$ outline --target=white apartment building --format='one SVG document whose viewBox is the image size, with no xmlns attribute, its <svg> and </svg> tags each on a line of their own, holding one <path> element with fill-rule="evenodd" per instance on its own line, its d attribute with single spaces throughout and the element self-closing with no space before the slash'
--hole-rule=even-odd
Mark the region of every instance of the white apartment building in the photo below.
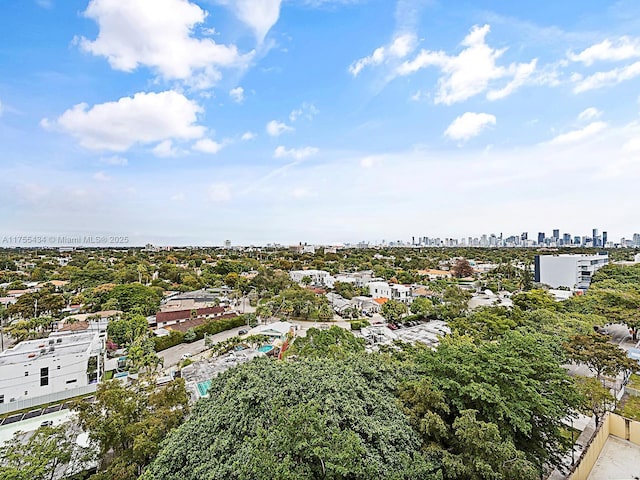
<svg viewBox="0 0 640 480">
<path fill-rule="evenodd" d="M 604 253 L 595 255 L 574 255 L 570 254 L 556 255 L 537 255 L 535 258 L 535 281 L 551 286 L 552 288 L 565 287 L 575 290 L 582 289 L 587 289 L 591 283 L 591 279 L 597 270 L 609 263 L 608 253 Z"/>
<path fill-rule="evenodd" d="M 325 271 L 319 270 L 293 270 L 289 272 L 291 280 L 297 283 L 301 282 L 304 277 L 311 277 L 311 285 L 322 285 L 331 288 L 333 287 L 333 282 L 334 280 L 330 273 Z"/>
<path fill-rule="evenodd" d="M 411 293 L 411 289 L 403 285 L 395 284 L 390 284 L 386 282 L 370 282 L 368 285 L 371 297 L 376 298 L 385 298 L 402 302 L 407 304 L 411 303 L 413 299 Z"/>
<path fill-rule="evenodd" d="M 86 386 L 97 382 L 104 370 L 105 334 L 98 331 L 88 333 L 66 334 L 52 334 L 49 338 L 21 342 L 0 354 L 0 404 L 40 397 Z"/>
</svg>

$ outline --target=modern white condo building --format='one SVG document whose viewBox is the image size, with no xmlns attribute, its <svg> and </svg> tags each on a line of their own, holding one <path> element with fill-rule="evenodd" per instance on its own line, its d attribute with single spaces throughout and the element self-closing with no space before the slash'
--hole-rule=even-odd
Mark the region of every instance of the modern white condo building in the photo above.
<svg viewBox="0 0 640 480">
<path fill-rule="evenodd" d="M 604 252 L 596 255 L 574 255 L 570 254 L 554 255 L 537 255 L 535 258 L 535 281 L 551 286 L 552 288 L 565 287 L 575 290 L 584 290 L 588 288 L 592 278 L 596 271 L 609 263 L 608 253 Z"/>
<path fill-rule="evenodd" d="M 88 333 L 66 334 L 53 334 L 48 338 L 21 342 L 0 354 L 0 404 L 42 398 L 70 390 L 74 390 L 98 382 L 104 369 L 105 333 L 98 331 Z"/>
</svg>

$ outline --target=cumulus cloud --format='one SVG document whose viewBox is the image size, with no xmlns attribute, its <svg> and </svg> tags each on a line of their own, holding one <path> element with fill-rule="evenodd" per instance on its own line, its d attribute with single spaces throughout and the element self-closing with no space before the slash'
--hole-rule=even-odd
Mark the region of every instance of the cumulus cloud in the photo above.
<svg viewBox="0 0 640 480">
<path fill-rule="evenodd" d="M 250 131 L 246 131 L 241 137 L 241 140 L 246 141 L 248 141 L 254 139 L 256 136 L 257 135 Z"/>
<path fill-rule="evenodd" d="M 168 80 L 185 80 L 195 87 L 206 88 L 214 84 L 221 76 L 219 68 L 238 67 L 246 66 L 251 59 L 252 53 L 241 55 L 235 45 L 226 45 L 218 44 L 210 38 L 194 38 L 193 33 L 194 26 L 203 23 L 208 14 L 197 5 L 187 0 L 140 0 L 132 1 L 110 0 L 91 0 L 84 14 L 98 23 L 99 30 L 97 38 L 92 40 L 82 37 L 78 40 L 81 49 L 94 55 L 106 57 L 112 68 L 119 70 L 130 72 L 142 65 L 150 68 Z"/>
<path fill-rule="evenodd" d="M 238 87 L 234 88 L 229 91 L 229 94 L 233 101 L 237 103 L 242 103 L 244 100 L 244 91 L 243 87 Z"/>
<path fill-rule="evenodd" d="M 302 160 L 311 156 L 315 155 L 319 152 L 318 148 L 309 146 L 297 149 L 293 148 L 287 149 L 283 146 L 278 146 L 274 152 L 274 158 L 292 158 L 296 160 Z"/>
<path fill-rule="evenodd" d="M 160 143 L 155 147 L 154 147 L 152 151 L 156 157 L 174 157 L 179 155 L 180 151 L 174 147 L 172 140 L 165 140 Z"/>
<path fill-rule="evenodd" d="M 223 148 L 223 144 L 219 143 L 207 138 L 198 140 L 193 146 L 193 149 L 201 152 L 211 154 L 215 154 L 219 152 Z"/>
<path fill-rule="evenodd" d="M 640 39 L 623 36 L 616 40 L 605 39 L 604 41 L 593 45 L 578 53 L 569 52 L 568 57 L 571 61 L 582 63 L 588 67 L 598 61 L 620 61 L 640 57 Z"/>
<path fill-rule="evenodd" d="M 451 139 L 465 142 L 478 135 L 489 126 L 496 124 L 496 117 L 493 115 L 485 113 L 467 112 L 458 117 L 449 125 L 444 134 Z"/>
<path fill-rule="evenodd" d="M 392 59 L 402 59 L 414 51 L 417 43 L 417 39 L 415 35 L 411 33 L 405 33 L 398 36 L 389 44 L 375 49 L 371 55 L 358 59 L 349 66 L 349 71 L 355 78 L 366 66 L 373 66 L 382 64 Z"/>
<path fill-rule="evenodd" d="M 277 23 L 280 14 L 281 0 L 219 0 L 219 2 L 231 8 L 237 18 L 247 25 L 254 33 L 258 43 L 262 43 L 265 37 L 272 27 Z"/>
<path fill-rule="evenodd" d="M 103 171 L 98 171 L 100 172 L 96 172 L 93 176 L 93 179 L 100 182 L 106 182 L 111 180 L 111 177 L 108 175 Z"/>
<path fill-rule="evenodd" d="M 42 120 L 41 125 L 46 128 L 56 128 L 66 132 L 77 138 L 81 145 L 87 148 L 97 150 L 125 151 L 136 144 L 147 144 L 173 139 L 189 140 L 203 137 L 205 128 L 197 124 L 197 116 L 203 109 L 196 103 L 188 99 L 180 93 L 173 91 L 165 91 L 157 93 L 137 93 L 132 97 L 123 97 L 117 101 L 94 105 L 90 107 L 85 103 L 78 104 L 66 111 L 56 121 Z"/>
<path fill-rule="evenodd" d="M 100 163 L 101 163 L 112 166 L 127 166 L 128 164 L 128 159 L 124 157 L 115 155 L 110 157 L 102 158 L 100 159 Z"/>
<path fill-rule="evenodd" d="M 602 112 L 601 111 L 594 107 L 589 107 L 580 113 L 577 117 L 579 121 L 587 121 L 592 120 L 601 116 Z"/>
<path fill-rule="evenodd" d="M 593 122 L 581 129 L 574 130 L 557 136 L 550 141 L 549 143 L 553 145 L 561 145 L 575 143 L 585 140 L 596 135 L 607 128 L 607 123 L 599 121 L 597 122 Z"/>
<path fill-rule="evenodd" d="M 580 77 L 574 77 L 576 82 L 577 82 L 573 89 L 574 93 L 582 93 L 591 90 L 608 86 L 612 86 L 620 83 L 640 76 L 640 61 L 621 67 L 606 71 L 597 72 L 584 78 Z"/>
<path fill-rule="evenodd" d="M 268 122 L 266 126 L 266 131 L 270 136 L 275 137 L 281 135 L 282 133 L 289 132 L 294 130 L 294 128 L 282 122 L 275 120 L 271 120 L 273 121 Z"/>
<path fill-rule="evenodd" d="M 289 119 L 292 123 L 297 121 L 300 118 L 305 118 L 309 120 L 319 113 L 319 111 L 314 104 L 310 103 L 304 102 L 301 107 L 292 111 L 289 116 Z"/>
<path fill-rule="evenodd" d="M 397 67 L 396 74 L 401 75 L 410 75 L 424 68 L 432 66 L 440 69 L 442 75 L 439 79 L 435 102 L 448 105 L 465 100 L 486 91 L 492 82 L 501 79 L 511 79 L 503 88 L 490 90 L 486 98 L 493 100 L 506 97 L 530 80 L 536 68 L 536 58 L 528 63 L 512 64 L 507 67 L 498 65 L 497 61 L 507 49 L 495 49 L 486 44 L 485 37 L 490 31 L 490 25 L 481 26 L 475 25 L 461 43 L 464 48 L 458 55 L 449 55 L 442 51 L 421 50 L 412 60 L 407 60 Z"/>
<path fill-rule="evenodd" d="M 213 202 L 220 203 L 224 203 L 228 202 L 232 199 L 232 195 L 231 188 L 228 184 L 224 183 L 214 183 L 209 186 L 208 191 L 208 198 Z"/>
</svg>

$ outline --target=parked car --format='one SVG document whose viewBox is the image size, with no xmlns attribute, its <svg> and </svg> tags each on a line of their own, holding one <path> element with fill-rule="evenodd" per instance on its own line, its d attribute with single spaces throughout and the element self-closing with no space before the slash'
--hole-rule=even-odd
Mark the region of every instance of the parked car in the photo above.
<svg viewBox="0 0 640 480">
<path fill-rule="evenodd" d="M 388 326 L 387 327 L 391 329 L 392 330 L 397 330 L 398 328 L 395 324 L 391 323 L 390 323 L 386 325 Z"/>
<path fill-rule="evenodd" d="M 181 355 L 181 360 L 185 360 L 191 357 L 191 354 L 189 353 L 185 353 Z"/>
<path fill-rule="evenodd" d="M 244 335 L 248 333 L 249 332 L 245 329 L 242 329 L 238 331 L 239 336 L 240 335 Z"/>
<path fill-rule="evenodd" d="M 49 427 L 53 425 L 53 421 L 49 420 L 47 421 L 45 421 L 41 422 L 40 427 Z"/>
</svg>

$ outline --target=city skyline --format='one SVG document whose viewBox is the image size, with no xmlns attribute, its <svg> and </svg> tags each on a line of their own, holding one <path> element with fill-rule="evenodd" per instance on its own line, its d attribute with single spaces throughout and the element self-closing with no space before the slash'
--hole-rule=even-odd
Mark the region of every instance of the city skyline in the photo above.
<svg viewBox="0 0 640 480">
<path fill-rule="evenodd" d="M 220 244 L 229 237 L 239 244 L 308 241 L 328 243 L 370 238 L 409 237 L 418 229 L 459 237 L 488 228 L 515 232 L 553 223 L 574 232 L 603 217 L 612 239 L 640 229 L 633 195 L 640 178 L 640 128 L 638 96 L 640 56 L 640 5 L 635 2 L 540 2 L 535 6 L 479 1 L 473 4 L 419 0 L 241 0 L 140 0 L 136 2 L 28 0 L 6 4 L 0 23 L 2 73 L 0 77 L 0 169 L 1 235 L 119 235 L 160 244 Z"/>
</svg>

